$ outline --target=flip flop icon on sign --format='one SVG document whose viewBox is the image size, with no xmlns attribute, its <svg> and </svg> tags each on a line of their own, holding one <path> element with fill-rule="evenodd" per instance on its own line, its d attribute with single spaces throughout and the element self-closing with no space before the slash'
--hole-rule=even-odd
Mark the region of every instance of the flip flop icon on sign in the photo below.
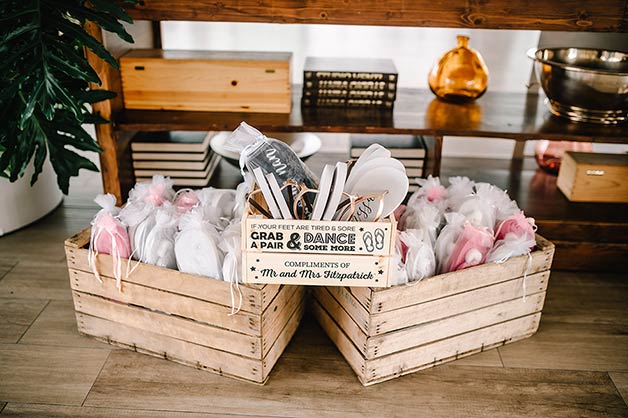
<svg viewBox="0 0 628 418">
<path fill-rule="evenodd" d="M 384 232 L 381 228 L 377 228 L 374 232 L 375 244 L 375 248 L 378 250 L 382 250 L 384 247 L 384 240 L 385 236 Z"/>
<path fill-rule="evenodd" d="M 369 252 L 374 252 L 373 235 L 368 231 L 364 233 L 362 238 L 366 249 Z"/>
</svg>

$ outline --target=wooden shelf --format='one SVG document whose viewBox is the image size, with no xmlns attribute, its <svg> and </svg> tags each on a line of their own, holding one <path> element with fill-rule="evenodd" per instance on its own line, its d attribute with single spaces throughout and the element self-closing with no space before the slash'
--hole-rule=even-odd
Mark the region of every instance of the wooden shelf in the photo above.
<svg viewBox="0 0 628 418">
<path fill-rule="evenodd" d="M 628 266 L 625 256 L 628 252 L 628 205 L 604 203 L 583 203 L 569 202 L 556 187 L 556 177 L 539 170 L 534 160 L 530 158 L 521 161 L 469 158 L 443 158 L 442 163 L 442 173 L 441 178 L 446 179 L 451 176 L 467 176 L 474 180 L 492 183 L 508 191 L 511 198 L 515 199 L 527 215 L 535 218 L 540 234 L 558 245 L 553 268 L 567 270 L 595 270 L 624 271 Z M 235 188 L 242 179 L 238 170 L 223 160 L 212 180 L 211 185 L 215 187 Z M 307 163 L 314 173 L 320 173 L 325 163 L 348 159 L 348 154 L 319 154 L 314 155 Z"/>
<path fill-rule="evenodd" d="M 390 112 L 359 109 L 318 108 L 305 109 L 300 108 L 301 86 L 295 85 L 293 89 L 293 108 L 291 114 L 231 113 L 134 110 L 124 110 L 114 118 L 116 129 L 129 131 L 188 130 L 233 130 L 243 119 L 264 132 L 338 132 L 361 133 L 416 134 L 439 136 L 471 136 L 505 138 L 520 140 L 544 139 L 612 143 L 628 143 L 628 130 L 626 126 L 608 126 L 585 123 L 574 123 L 551 115 L 544 103 L 544 96 L 536 94 L 488 92 L 475 103 L 463 105 L 446 103 L 439 100 L 428 90 L 399 89 L 394 111 Z"/>
<path fill-rule="evenodd" d="M 458 27 L 462 28 L 618 32 L 627 31 L 626 0 L 565 0 L 561 1 L 531 0 L 524 2 L 505 0 L 470 1 L 456 0 L 438 2 L 425 0 L 383 2 L 375 0 L 326 0 L 310 1 L 274 0 L 261 2 L 226 0 L 221 1 L 201 0 L 141 0 L 136 6 L 124 5 L 134 19 L 153 20 L 176 20 L 327 24 L 433 27 Z"/>
<path fill-rule="evenodd" d="M 587 270 L 624 272 L 628 266 L 628 204 L 596 203 L 578 203 L 568 201 L 556 187 L 556 177 L 548 174 L 538 169 L 533 159 L 527 159 L 523 162 L 500 160 L 470 159 L 442 159 L 442 177 L 446 178 L 451 175 L 466 175 L 477 181 L 486 181 L 506 189 L 528 216 L 534 217 L 540 234 L 556 244 L 556 251 L 552 268 L 556 270 Z"/>
<path fill-rule="evenodd" d="M 467 176 L 475 181 L 488 182 L 508 191 L 511 198 L 515 199 L 527 215 L 534 217 L 539 225 L 541 234 L 549 234 L 555 239 L 564 239 L 586 241 L 595 241 L 628 242 L 628 205 L 608 203 L 580 203 L 568 201 L 556 186 L 556 177 L 539 170 L 533 158 L 527 158 L 522 162 L 499 159 L 459 158 L 442 158 L 441 178 L 446 179 L 452 176 Z M 242 180 L 239 170 L 223 160 L 211 182 L 212 187 L 235 188 Z M 315 174 L 320 174 L 325 164 L 348 159 L 349 154 L 335 154 L 317 153 L 306 162 Z M 600 225 L 622 229 L 609 235 L 600 229 Z M 580 227 L 577 232 L 572 231 L 577 223 Z"/>
<path fill-rule="evenodd" d="M 538 168 L 533 158 L 527 158 L 521 161 L 469 158 L 443 158 L 440 176 L 445 179 L 451 176 L 467 176 L 477 181 L 489 182 L 507 190 L 511 198 L 515 199 L 526 214 L 536 219 L 540 229 L 540 233 L 550 235 L 552 239 L 583 241 L 628 242 L 628 204 L 569 202 L 556 186 L 556 176 L 548 174 Z"/>
</svg>

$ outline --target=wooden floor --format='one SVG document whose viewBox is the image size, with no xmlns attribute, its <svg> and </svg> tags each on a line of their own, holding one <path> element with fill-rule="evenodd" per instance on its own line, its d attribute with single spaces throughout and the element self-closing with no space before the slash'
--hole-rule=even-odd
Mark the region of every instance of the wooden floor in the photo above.
<svg viewBox="0 0 628 418">
<path fill-rule="evenodd" d="M 226 416 L 321 417 L 432 417 L 436 416 L 551 417 L 628 417 L 628 281 L 626 275 L 579 274 L 554 272 L 551 276 L 546 304 L 539 332 L 532 338 L 451 363 L 367 388 L 362 387 L 345 361 L 313 320 L 307 317 L 272 373 L 269 382 L 263 387 L 228 379 L 159 359 L 105 345 L 77 334 L 62 245 L 64 239 L 87 225 L 96 210 L 90 199 L 96 190 L 87 183 L 76 185 L 62 207 L 35 225 L 0 239 L 0 417 L 124 417 L 188 418 Z"/>
</svg>

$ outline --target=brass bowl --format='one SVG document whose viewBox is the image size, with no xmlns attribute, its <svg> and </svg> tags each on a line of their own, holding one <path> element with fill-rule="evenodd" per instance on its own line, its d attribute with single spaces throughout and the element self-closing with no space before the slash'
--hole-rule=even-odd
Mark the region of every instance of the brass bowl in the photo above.
<svg viewBox="0 0 628 418">
<path fill-rule="evenodd" d="M 553 114 L 578 122 L 589 122 L 603 124 L 620 124 L 628 121 L 628 54 L 616 51 L 575 48 L 560 48 L 538 49 L 533 48 L 528 51 L 528 57 L 533 59 L 537 78 L 547 97 L 546 103 Z"/>
</svg>

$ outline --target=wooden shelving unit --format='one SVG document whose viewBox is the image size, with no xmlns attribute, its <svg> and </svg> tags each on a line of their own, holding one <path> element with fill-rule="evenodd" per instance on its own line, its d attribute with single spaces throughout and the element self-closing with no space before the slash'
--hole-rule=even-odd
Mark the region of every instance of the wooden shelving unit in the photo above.
<svg viewBox="0 0 628 418">
<path fill-rule="evenodd" d="M 113 124 L 98 126 L 96 132 L 102 148 L 101 166 L 105 191 L 116 195 L 121 203 L 134 182 L 129 155 L 129 140 L 136 131 L 177 130 L 232 130 L 243 119 L 264 131 L 421 134 L 430 136 L 429 173 L 440 173 L 440 153 L 444 136 L 465 136 L 506 138 L 520 141 L 543 139 L 614 143 L 628 143 L 628 128 L 573 123 L 551 116 L 544 106 L 543 95 L 489 92 L 474 104 L 462 106 L 440 102 L 427 90 L 400 89 L 394 111 L 389 113 L 372 112 L 356 109 L 344 111 L 333 109 L 303 110 L 299 107 L 301 87 L 293 86 L 293 111 L 289 114 L 262 114 L 124 110 L 121 99 L 95 104 L 94 110 L 111 119 Z M 400 2 L 318 0 L 310 1 L 273 0 L 262 2 L 191 0 L 140 0 L 136 6 L 125 5 L 133 18 L 153 21 L 153 39 L 158 43 L 160 39 L 158 20 L 175 20 L 334 24 L 471 28 L 615 32 L 628 32 L 628 0 L 546 1 L 513 2 L 506 0 L 432 2 L 427 0 Z M 446 160 L 443 166 L 443 175 L 469 175 L 476 179 L 489 181 L 507 189 L 530 215 L 536 217 L 542 232 L 549 239 L 558 241 L 556 263 L 562 267 L 570 265 L 580 268 L 626 266 L 628 261 L 614 255 L 628 253 L 628 213 L 626 205 L 569 203 L 552 184 L 554 178 L 537 172 L 520 160 L 515 160 L 505 168 L 494 168 L 495 162 L 465 159 L 464 163 Z M 90 59 L 104 82 L 102 87 L 121 93 L 119 74 L 90 54 Z M 223 164 L 213 183 L 224 186 L 237 181 L 237 170 Z M 600 262 L 600 258 L 590 258 L 595 254 L 617 259 L 615 263 Z M 98 28 L 88 24 L 87 28 L 97 39 L 103 36 Z M 572 260 L 563 266 L 561 260 Z"/>
<path fill-rule="evenodd" d="M 519 93 L 488 92 L 475 103 L 460 105 L 440 101 L 428 90 L 399 88 L 393 112 L 385 112 L 360 109 L 324 108 L 300 108 L 302 86 L 296 84 L 293 88 L 293 105 L 291 114 L 194 112 L 181 111 L 125 110 L 115 116 L 115 128 L 124 131 L 197 130 L 233 130 L 243 119 L 265 132 L 334 132 L 431 135 L 436 136 L 471 136 L 505 138 L 522 141 L 540 139 L 612 143 L 628 143 L 628 128 L 624 126 L 610 126 L 591 124 L 576 124 L 554 116 L 545 108 L 543 95 Z"/>
</svg>

